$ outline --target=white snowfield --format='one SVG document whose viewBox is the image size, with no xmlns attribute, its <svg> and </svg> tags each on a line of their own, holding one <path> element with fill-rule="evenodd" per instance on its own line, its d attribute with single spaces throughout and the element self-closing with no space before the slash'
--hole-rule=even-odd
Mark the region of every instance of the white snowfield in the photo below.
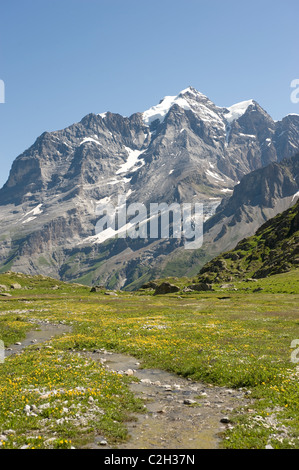
<svg viewBox="0 0 299 470">
<path fill-rule="evenodd" d="M 145 164 L 145 162 L 143 159 L 139 159 L 140 155 L 145 152 L 144 151 L 134 150 L 128 147 L 125 147 L 126 150 L 128 154 L 128 158 L 126 162 L 117 170 L 116 174 L 126 173 L 130 170 L 131 171 L 135 171 Z M 135 169 L 134 168 L 138 163 L 142 163 Z"/>
<path fill-rule="evenodd" d="M 188 102 L 180 94 L 177 96 L 167 96 L 157 105 L 152 107 L 143 113 L 143 120 L 146 125 L 150 126 L 151 123 L 158 119 L 161 123 L 162 122 L 172 106 L 175 104 L 186 110 L 190 110 L 191 108 Z"/>
<path fill-rule="evenodd" d="M 228 114 L 225 114 L 225 119 L 230 123 L 238 119 L 243 115 L 244 115 L 250 105 L 254 105 L 254 101 L 252 100 L 247 100 L 249 101 L 244 101 L 237 103 L 230 107 L 226 108 L 229 112 Z"/>
<path fill-rule="evenodd" d="M 37 218 L 36 217 L 36 216 L 42 214 L 43 211 L 41 210 L 42 204 L 43 203 L 41 203 L 33 209 L 28 212 L 24 215 L 23 214 L 22 219 L 26 219 L 22 221 L 22 224 L 28 223 L 29 222 Z"/>
</svg>

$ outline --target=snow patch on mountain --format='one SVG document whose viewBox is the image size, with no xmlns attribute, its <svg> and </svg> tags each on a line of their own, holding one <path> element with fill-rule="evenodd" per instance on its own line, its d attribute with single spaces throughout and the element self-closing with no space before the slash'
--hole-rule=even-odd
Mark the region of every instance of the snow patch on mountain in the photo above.
<svg viewBox="0 0 299 470">
<path fill-rule="evenodd" d="M 85 143 L 92 142 L 97 144 L 98 145 L 102 146 L 102 145 L 99 141 L 95 139 L 90 137 L 87 137 L 83 139 L 80 143 L 80 145 L 84 144 Z"/>
<path fill-rule="evenodd" d="M 211 177 L 215 179 L 220 181 L 224 181 L 224 179 L 222 178 L 216 173 L 210 170 L 206 170 L 206 174 Z"/>
<path fill-rule="evenodd" d="M 186 99 L 179 95 L 175 96 L 167 96 L 163 98 L 158 105 L 152 107 L 143 113 L 143 121 L 146 125 L 150 126 L 151 123 L 158 119 L 161 122 L 163 122 L 165 118 L 171 107 L 175 104 L 186 110 L 190 110 L 191 109 Z"/>
<path fill-rule="evenodd" d="M 129 170 L 134 171 L 135 171 L 145 164 L 145 162 L 143 159 L 139 159 L 140 155 L 145 152 L 145 150 L 141 151 L 137 150 L 134 150 L 128 147 L 125 147 L 126 150 L 128 154 L 128 158 L 126 162 L 117 170 L 116 174 L 125 173 L 129 171 Z M 137 164 L 138 163 L 142 163 L 138 167 L 134 169 L 134 168 Z"/>
<path fill-rule="evenodd" d="M 36 216 L 42 214 L 43 212 L 41 208 L 43 204 L 42 203 L 38 205 L 33 209 L 29 211 L 24 215 L 20 218 L 25 220 L 22 221 L 22 224 L 24 224 L 36 219 Z"/>
<path fill-rule="evenodd" d="M 296 197 L 299 197 L 299 191 L 295 193 L 292 198 L 292 202 Z"/>
<path fill-rule="evenodd" d="M 249 100 L 247 101 L 243 101 L 235 104 L 230 107 L 226 108 L 229 111 L 228 114 L 225 114 L 225 119 L 230 123 L 238 119 L 243 115 L 244 115 L 247 110 L 249 106 L 254 105 L 254 100 Z"/>
</svg>

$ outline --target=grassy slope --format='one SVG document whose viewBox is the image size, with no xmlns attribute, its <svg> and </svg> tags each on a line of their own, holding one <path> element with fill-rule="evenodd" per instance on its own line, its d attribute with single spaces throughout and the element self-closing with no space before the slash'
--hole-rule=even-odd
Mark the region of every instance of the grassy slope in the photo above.
<svg viewBox="0 0 299 470">
<path fill-rule="evenodd" d="M 72 326 L 72 332 L 50 341 L 40 349 L 32 344 L 22 356 L 8 358 L 0 368 L 0 433 L 9 428 L 15 431 L 2 446 L 19 447 L 23 445 L 47 447 L 48 438 L 53 438 L 52 447 L 81 446 L 90 441 L 96 431 L 112 442 L 126 438 L 124 421 L 130 412 L 143 409 L 140 402 L 131 395 L 127 387 L 128 379 L 104 370 L 102 366 L 87 358 L 83 359 L 70 352 L 70 348 L 79 351 L 103 347 L 130 353 L 143 360 L 146 366 L 157 367 L 210 383 L 249 389 L 256 401 L 244 408 L 240 414 L 233 416 L 234 428 L 227 432 L 224 442 L 227 447 L 264 448 L 269 441 L 273 447 L 299 447 L 299 398 L 298 371 L 291 359 L 291 342 L 299 337 L 298 303 L 299 297 L 299 269 L 253 282 L 235 282 L 236 290 L 223 289 L 216 285 L 214 293 L 181 293 L 163 296 L 154 296 L 146 292 L 120 293 L 115 298 L 98 293 L 90 293 L 88 288 L 59 282 L 55 280 L 12 274 L 0 276 L 0 284 L 20 283 L 24 288 L 9 291 L 13 297 L 0 297 L 0 331 L 7 343 L 21 338 L 34 321 L 49 320 L 53 322 L 63 321 Z M 47 403 L 51 405 L 38 417 L 24 415 L 25 404 L 39 406 Z M 63 407 L 71 409 L 69 422 L 59 422 L 64 415 Z M 77 412 L 85 422 L 85 426 L 79 425 L 75 417 Z M 59 394 L 47 397 L 47 392 L 59 389 Z M 98 401 L 92 404 L 88 401 L 91 394 Z M 258 286 L 264 290 L 255 292 Z M 284 424 L 289 432 L 284 433 Z"/>
<path fill-rule="evenodd" d="M 211 282 L 228 281 L 235 279 L 242 279 L 250 277 L 260 278 L 279 273 L 286 272 L 299 265 L 299 200 L 293 207 L 266 222 L 256 233 L 255 235 L 240 241 L 234 249 L 215 258 L 204 266 L 200 272 L 200 280 Z"/>
</svg>

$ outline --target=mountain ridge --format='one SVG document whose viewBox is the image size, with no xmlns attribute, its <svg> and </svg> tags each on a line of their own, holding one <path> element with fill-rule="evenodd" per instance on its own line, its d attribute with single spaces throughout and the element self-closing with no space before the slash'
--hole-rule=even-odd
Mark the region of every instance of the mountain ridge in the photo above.
<svg viewBox="0 0 299 470">
<path fill-rule="evenodd" d="M 142 113 L 135 113 L 128 117 L 112 113 L 88 114 L 79 122 L 58 131 L 44 133 L 14 161 L 8 180 L 0 191 L 0 234 L 2 241 L 0 252 L 0 269 L 14 269 L 31 274 L 39 273 L 68 280 L 83 279 L 90 283 L 98 281 L 110 286 L 123 287 L 130 284 L 145 272 L 150 273 L 164 264 L 171 254 L 183 248 L 179 240 L 147 240 L 143 241 L 111 240 L 102 245 L 91 239 L 95 235 L 96 207 L 108 199 L 114 204 L 120 195 L 127 198 L 128 203 L 141 202 L 147 205 L 153 202 L 203 203 L 205 222 L 213 215 L 222 201 L 227 199 L 240 179 L 250 172 L 293 155 L 295 147 L 299 148 L 299 116 L 288 116 L 277 123 L 253 100 L 226 108 L 219 108 L 203 94 L 190 87 L 175 97 L 161 100 L 162 107 L 157 105 Z M 144 121 L 144 112 L 150 121 L 147 126 Z"/>
</svg>

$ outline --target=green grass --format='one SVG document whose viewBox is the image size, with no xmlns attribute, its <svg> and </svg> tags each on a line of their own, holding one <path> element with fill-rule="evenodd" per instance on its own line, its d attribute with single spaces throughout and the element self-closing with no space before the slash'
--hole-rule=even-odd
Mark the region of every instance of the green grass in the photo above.
<svg viewBox="0 0 299 470">
<path fill-rule="evenodd" d="M 29 347 L 21 356 L 7 358 L 0 370 L 1 375 L 0 396 L 0 431 L 13 430 L 8 435 L 7 441 L 2 441 L 2 447 L 9 448 L 19 448 L 25 445 L 31 448 L 68 448 L 72 446 L 78 447 L 92 441 L 93 437 L 99 433 L 103 434 L 112 443 L 125 438 L 128 433 L 123 423 L 132 411 L 140 411 L 144 408 L 142 402 L 135 398 L 128 388 L 124 378 L 115 373 L 108 372 L 98 363 L 68 352 L 43 346 L 42 348 Z"/>
<path fill-rule="evenodd" d="M 69 350 L 79 351 L 103 347 L 130 354 L 142 360 L 145 367 L 156 367 L 211 384 L 250 390 L 255 401 L 240 414 L 232 414 L 233 426 L 224 436 L 223 446 L 230 448 L 264 448 L 268 442 L 275 448 L 299 448 L 299 390 L 297 365 L 291 362 L 291 342 L 299 337 L 299 269 L 253 282 L 233 282 L 237 290 L 223 289 L 217 284 L 214 292 L 195 292 L 156 296 L 149 292 L 119 292 L 117 297 L 106 296 L 102 293 L 90 293 L 88 288 L 42 278 L 15 278 L 24 288 L 14 291 L 12 298 L 2 298 L 0 305 L 0 331 L 10 331 L 14 338 L 21 337 L 29 326 L 28 321 L 40 320 L 63 321 L 72 326 L 72 332 L 53 339 L 40 350 L 33 346 L 20 356 L 7 359 L 0 369 L 2 387 L 0 391 L 0 432 L 11 427 L 17 433 L 4 445 L 19 447 L 28 443 L 32 437 L 40 438 L 34 445 L 47 446 L 48 439 L 55 436 L 57 446 L 83 445 L 91 440 L 94 433 L 101 433 L 113 442 L 127 437 L 123 422 L 132 410 L 142 410 L 142 406 L 128 391 L 126 378 L 112 375 L 90 359 L 79 357 Z M 89 416 L 87 399 L 93 389 L 106 417 L 102 419 L 100 414 L 92 417 L 83 434 L 75 421 L 58 425 L 57 421 L 62 417 L 63 402 L 68 401 L 67 408 L 82 406 L 84 416 Z M 46 417 L 28 417 L 22 425 L 24 403 L 39 405 L 40 395 L 35 389 L 49 391 L 55 389 L 65 390 L 62 397 L 55 397 Z M 102 387 L 109 396 L 120 397 L 110 410 L 109 402 L 101 402 Z M 183 287 L 193 280 L 187 278 L 179 280 L 172 278 L 168 280 Z M 88 392 L 72 397 L 71 393 L 78 385 Z M 8 387 L 8 375 L 14 382 L 16 388 Z M 5 284 L 3 276 L 14 278 L 13 274 L 0 276 L 0 284 Z M 50 420 L 45 428 L 42 419 Z M 52 290 L 58 284 L 59 289 Z"/>
</svg>

